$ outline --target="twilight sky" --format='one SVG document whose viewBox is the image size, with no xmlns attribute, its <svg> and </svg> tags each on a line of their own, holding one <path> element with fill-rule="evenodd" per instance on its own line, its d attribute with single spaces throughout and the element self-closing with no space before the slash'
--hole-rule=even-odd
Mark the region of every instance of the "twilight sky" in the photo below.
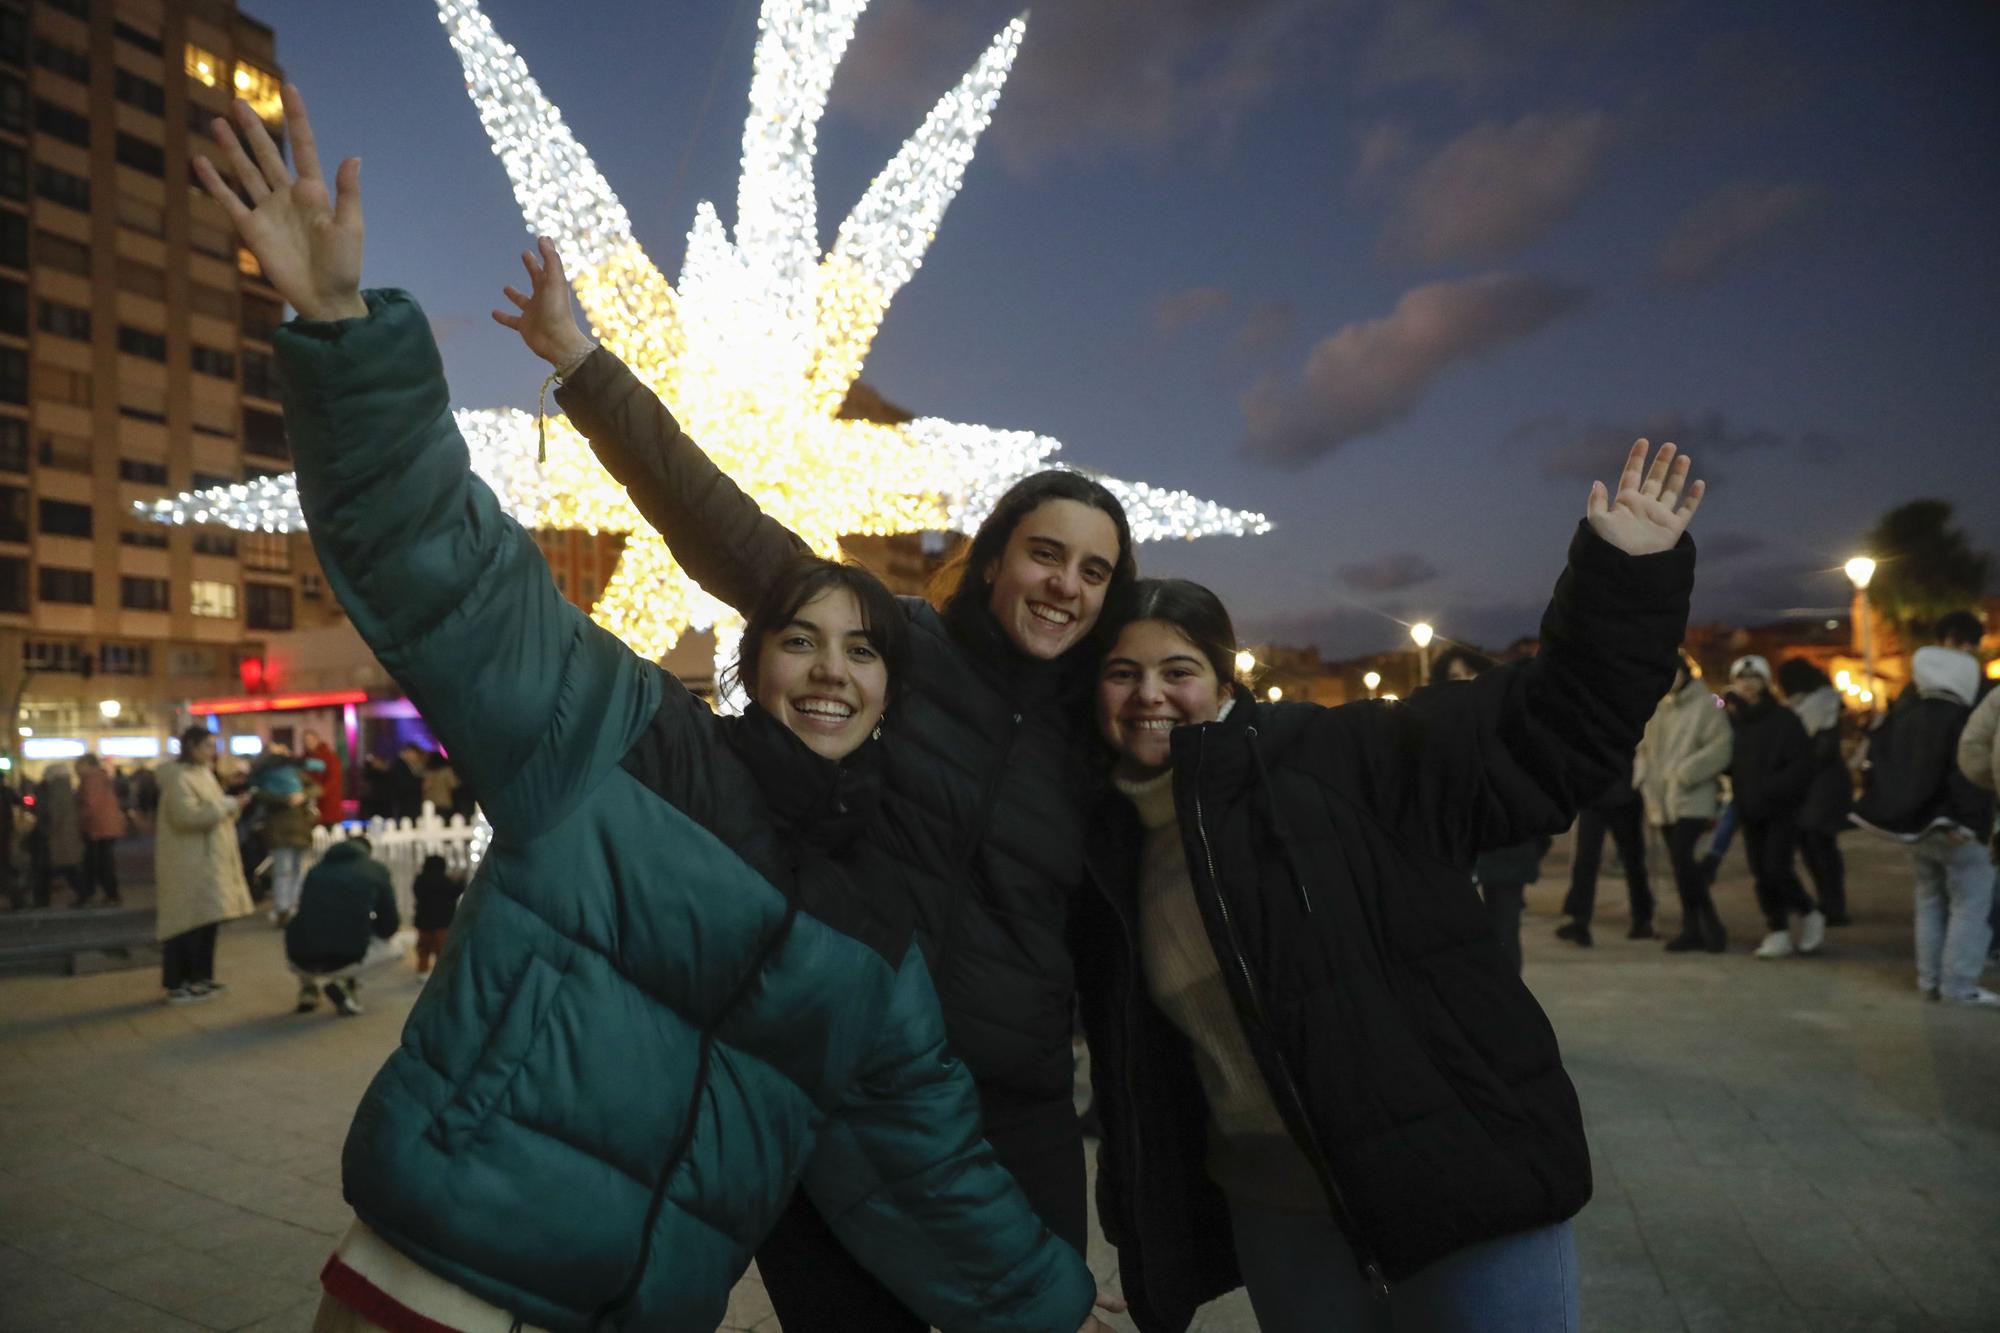
<svg viewBox="0 0 2000 1333">
<path fill-rule="evenodd" d="M 1056 435 L 1068 460 L 1269 513 L 1279 530 L 1263 538 L 1141 548 L 1145 571 L 1206 581 L 1227 599 L 1246 638 L 1318 644 L 1339 656 L 1390 647 L 1410 618 L 1494 647 L 1532 629 L 1593 476 L 1609 480 L 1634 435 L 1681 442 L 1713 489 L 1700 517 L 1696 618 L 1757 620 L 1846 602 L 1839 565 L 1881 511 L 1918 495 L 1951 498 L 1978 545 L 2000 551 L 2000 157 L 2000 18 L 1975 0 L 1702 4 L 1689 0 L 1042 0 L 989 133 L 920 273 L 893 304 L 863 378 L 914 412 Z M 430 0 L 245 0 L 278 33 L 279 57 L 311 102 L 323 153 L 363 155 L 371 284 L 412 288 L 438 324 L 457 405 L 533 407 L 540 365 L 485 315 L 518 271 L 525 230 Z M 731 222 L 757 5 L 753 1 L 483 0 L 630 211 L 637 234 L 669 276 L 677 273 L 696 201 L 712 198 Z M 822 241 L 925 113 L 1020 6 L 983 0 L 874 0 L 838 75 L 818 159 Z"/>
</svg>

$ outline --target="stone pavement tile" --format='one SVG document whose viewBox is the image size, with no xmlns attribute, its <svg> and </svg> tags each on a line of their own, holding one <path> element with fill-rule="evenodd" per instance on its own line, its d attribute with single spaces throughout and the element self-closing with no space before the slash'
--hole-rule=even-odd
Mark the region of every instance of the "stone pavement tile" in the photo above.
<svg viewBox="0 0 2000 1333">
<path fill-rule="evenodd" d="M 1993 1235 L 1948 1226 L 1915 1233 L 1862 1223 L 1857 1226 L 1862 1238 L 1924 1312 L 1945 1321 L 1986 1321 L 1986 1327 L 2000 1326 L 2000 1271 L 1995 1268 Z"/>
<path fill-rule="evenodd" d="M 311 1333 L 320 1301 L 320 1294 L 315 1294 L 241 1329 L 236 1333 Z"/>
<path fill-rule="evenodd" d="M 22 1227 L 6 1227 L 10 1244 L 36 1259 L 86 1277 L 106 1265 L 165 1247 L 169 1242 L 154 1233 L 73 1206 L 56 1203 L 27 1216 Z"/>
<path fill-rule="evenodd" d="M 1239 1290 L 1200 1308 L 1190 1326 L 1190 1333 L 1258 1333 L 1258 1325 L 1246 1294 Z"/>
<path fill-rule="evenodd" d="M 45 1268 L 20 1283 L 9 1283 L 5 1301 L 0 1303 L 0 1333 L 50 1333 L 54 1330 L 87 1330 L 91 1333 L 198 1333 L 200 1326 L 55 1268 Z"/>
<path fill-rule="evenodd" d="M 92 1282 L 138 1301 L 181 1315 L 214 1300 L 225 1296 L 242 1282 L 245 1276 L 232 1266 L 187 1249 L 172 1247 L 145 1252 L 97 1269 L 90 1274 Z"/>
<path fill-rule="evenodd" d="M 291 1309 L 300 1303 L 309 1290 L 297 1282 L 285 1282 L 239 1273 L 229 1287 L 181 1311 L 187 1318 L 208 1328 L 233 1330 Z"/>
<path fill-rule="evenodd" d="M 1597 1288 L 1586 1286 L 1581 1295 L 1580 1324 L 1583 1333 L 1684 1333 L 1685 1326 L 1677 1306 L 1664 1290 L 1656 1288 L 1652 1293 L 1637 1293 L 1618 1288 Z"/>
<path fill-rule="evenodd" d="M 1873 1311 L 1810 1310 L 1808 1328 L 1814 1333 L 1940 1333 L 1946 1327 L 1930 1317 L 1905 1311 Z"/>
<path fill-rule="evenodd" d="M 753 1260 L 745 1275 L 732 1290 L 721 1328 L 725 1330 L 750 1330 L 769 1320 L 776 1327 L 772 1307 Z"/>
<path fill-rule="evenodd" d="M 1742 1286 L 1713 1282 L 1676 1283 L 1672 1294 L 1684 1324 L 1691 1333 L 1796 1333 L 1809 1327 L 1806 1314 L 1775 1287 Z"/>
</svg>

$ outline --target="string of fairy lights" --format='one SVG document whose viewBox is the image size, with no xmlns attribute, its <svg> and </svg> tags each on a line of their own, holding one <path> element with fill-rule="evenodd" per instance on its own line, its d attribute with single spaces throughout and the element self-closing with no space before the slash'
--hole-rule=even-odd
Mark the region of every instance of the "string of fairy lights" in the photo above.
<svg viewBox="0 0 2000 1333">
<path fill-rule="evenodd" d="M 500 38 L 475 0 L 437 0 L 440 20 L 464 70 L 467 88 L 531 233 L 554 239 L 594 334 L 667 404 L 709 455 L 771 514 L 824 554 L 835 555 L 842 535 L 973 530 L 1012 480 L 1051 462 L 1061 445 L 1047 435 L 927 418 L 891 425 L 837 416 L 894 296 L 917 272 L 994 111 L 1025 34 L 1025 18 L 1010 22 L 869 186 L 822 257 L 817 240 L 816 135 L 838 65 L 868 0 L 764 0 L 745 124 L 734 241 L 711 203 L 698 205 L 678 285 L 670 282 L 635 238 L 625 208 L 513 48 Z M 735 614 L 696 587 L 566 419 L 548 421 L 546 459 L 538 462 L 536 419 L 522 411 L 462 409 L 455 414 L 477 472 L 524 527 L 626 534 L 622 557 L 591 615 L 644 656 L 662 656 L 689 627 L 716 629 L 719 681 L 741 633 Z M 286 475 L 182 494 L 136 506 L 153 521 L 275 532 L 303 530 L 294 478 Z M 1139 541 L 1265 533 L 1268 520 L 1175 490 L 1100 476 L 1125 505 Z"/>
</svg>

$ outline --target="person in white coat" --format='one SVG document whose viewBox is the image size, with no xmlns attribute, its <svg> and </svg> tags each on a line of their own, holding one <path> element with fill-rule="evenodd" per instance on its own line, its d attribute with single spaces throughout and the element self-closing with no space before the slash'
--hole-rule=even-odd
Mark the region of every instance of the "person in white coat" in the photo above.
<svg viewBox="0 0 2000 1333">
<path fill-rule="evenodd" d="M 1713 823 L 1719 806 L 1720 776 L 1729 767 L 1733 754 L 1733 735 L 1721 701 L 1698 677 L 1684 654 L 1673 684 L 1649 723 L 1635 754 L 1634 783 L 1644 801 L 1649 821 L 1663 833 L 1682 909 L 1682 929 L 1664 945 L 1668 952 L 1708 951 L 1720 954 L 1726 947 L 1726 931 L 1712 901 L 1709 881 L 1694 851 L 1702 833 Z"/>
<path fill-rule="evenodd" d="M 169 1003 L 187 1003 L 211 997 L 225 988 L 213 975 L 215 944 L 219 923 L 249 915 L 254 910 L 245 879 L 234 824 L 251 797 L 233 798 L 225 794 L 214 772 L 216 753 L 215 736 L 204 728 L 194 727 L 182 734 L 178 760 L 160 765 L 161 792 L 155 845 L 156 937 L 162 942 L 163 980 Z"/>
</svg>

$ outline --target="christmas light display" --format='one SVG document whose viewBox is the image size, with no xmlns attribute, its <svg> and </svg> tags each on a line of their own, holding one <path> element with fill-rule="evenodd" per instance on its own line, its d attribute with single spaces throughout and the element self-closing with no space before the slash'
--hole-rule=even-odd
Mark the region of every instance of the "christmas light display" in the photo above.
<svg viewBox="0 0 2000 1333">
<path fill-rule="evenodd" d="M 441 20 L 464 68 L 468 93 L 509 176 L 529 231 L 555 241 L 595 335 L 664 400 L 705 451 L 773 516 L 829 556 L 843 535 L 973 530 L 1012 480 L 1050 463 L 1060 444 L 1047 436 L 927 418 L 891 425 L 837 417 L 894 295 L 915 274 L 990 119 L 1022 39 L 1025 19 L 1010 22 L 871 184 L 823 256 L 819 253 L 814 175 L 816 135 L 836 69 L 868 0 L 766 0 L 760 15 L 733 242 L 711 203 L 699 204 L 677 288 L 637 243 L 625 209 L 512 47 L 500 39 L 475 0 L 437 0 Z M 548 422 L 546 461 L 538 462 L 535 418 L 517 410 L 458 410 L 475 468 L 524 527 L 628 534 L 621 560 L 591 614 L 646 657 L 663 655 L 688 626 L 716 629 L 719 665 L 734 655 L 741 622 L 692 583 L 578 434 L 561 418 Z M 148 518 L 285 533 L 302 527 L 293 478 L 281 476 L 139 505 Z M 1177 491 L 1099 477 L 1125 504 L 1138 541 L 1267 532 L 1267 520 Z"/>
</svg>

